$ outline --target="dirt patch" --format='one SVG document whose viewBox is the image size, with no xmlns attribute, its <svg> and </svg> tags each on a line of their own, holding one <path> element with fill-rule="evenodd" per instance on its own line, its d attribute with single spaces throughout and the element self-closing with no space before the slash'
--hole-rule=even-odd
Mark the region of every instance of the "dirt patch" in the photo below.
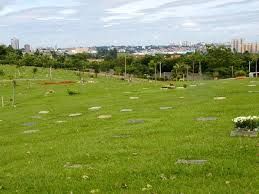
<svg viewBox="0 0 259 194">
<path fill-rule="evenodd" d="M 240 76 L 235 78 L 237 80 L 243 80 L 247 78 L 244 76 Z"/>
<path fill-rule="evenodd" d="M 48 81 L 50 82 L 44 82 L 41 84 L 46 85 L 62 85 L 75 84 L 76 82 L 77 81 L 72 81 L 67 80 L 67 81 L 53 82 Z"/>
</svg>

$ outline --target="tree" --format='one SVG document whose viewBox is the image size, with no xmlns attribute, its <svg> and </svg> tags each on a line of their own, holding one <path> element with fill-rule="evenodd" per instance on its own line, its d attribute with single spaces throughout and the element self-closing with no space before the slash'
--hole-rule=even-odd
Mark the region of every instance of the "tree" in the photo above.
<svg viewBox="0 0 259 194">
<path fill-rule="evenodd" d="M 256 62 L 255 63 L 255 67 L 256 77 L 258 77 L 258 58 L 259 58 L 258 54 L 253 54 L 252 57 L 252 61 Z"/>
<path fill-rule="evenodd" d="M 37 73 L 38 70 L 35 66 L 32 70 L 33 74 L 33 80 L 34 78 L 36 73 Z"/>
<path fill-rule="evenodd" d="M 207 72 L 212 72 L 210 73 L 217 72 L 218 72 L 220 77 L 231 77 L 231 66 L 233 66 L 233 55 L 232 50 L 223 46 L 215 47 L 217 46 L 207 46 L 206 62 L 207 64 Z"/>
<path fill-rule="evenodd" d="M 162 68 L 163 56 L 160 54 L 156 54 L 154 57 L 155 64 L 156 62 L 159 66 L 159 77 L 161 80 L 162 76 Z"/>
<path fill-rule="evenodd" d="M 151 60 L 148 64 L 150 72 L 152 72 L 152 75 L 154 72 L 155 76 L 155 80 L 157 80 L 157 65 L 154 60 Z"/>
<path fill-rule="evenodd" d="M 176 79 L 177 80 L 178 80 L 182 77 L 184 76 L 184 71 L 186 64 L 184 63 L 177 63 L 173 68 L 173 73 L 175 73 Z"/>
</svg>

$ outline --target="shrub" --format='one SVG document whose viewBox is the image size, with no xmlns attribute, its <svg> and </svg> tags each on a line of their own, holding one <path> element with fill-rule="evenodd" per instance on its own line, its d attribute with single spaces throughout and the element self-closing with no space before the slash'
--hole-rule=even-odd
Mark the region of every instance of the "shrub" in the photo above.
<svg viewBox="0 0 259 194">
<path fill-rule="evenodd" d="M 246 72 L 242 70 L 238 71 L 235 72 L 235 77 L 239 77 L 246 76 Z"/>
<path fill-rule="evenodd" d="M 215 77 L 219 77 L 219 72 L 218 71 L 214 71 L 213 74 L 214 79 Z"/>
<path fill-rule="evenodd" d="M 38 70 L 35 66 L 32 70 L 33 74 L 36 74 Z"/>
<path fill-rule="evenodd" d="M 247 117 L 238 117 L 234 119 L 233 120 L 235 127 L 235 128 L 244 130 L 249 131 L 251 131 L 258 130 L 259 126 L 259 117 L 255 116 L 249 116 Z"/>
<path fill-rule="evenodd" d="M 4 76 L 5 74 L 4 70 L 0 69 L 0 76 Z"/>
<path fill-rule="evenodd" d="M 67 90 L 68 95 L 70 95 L 71 96 L 81 94 L 79 92 L 74 90 L 68 89 Z"/>
<path fill-rule="evenodd" d="M 183 84 L 183 87 L 186 88 L 187 88 L 187 84 Z"/>
</svg>

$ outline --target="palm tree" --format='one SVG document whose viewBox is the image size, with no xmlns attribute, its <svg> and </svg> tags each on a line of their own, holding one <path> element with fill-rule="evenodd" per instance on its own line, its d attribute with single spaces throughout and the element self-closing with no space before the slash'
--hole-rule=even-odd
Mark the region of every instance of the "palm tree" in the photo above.
<svg viewBox="0 0 259 194">
<path fill-rule="evenodd" d="M 177 81 L 179 77 L 182 73 L 183 74 L 184 69 L 186 64 L 184 63 L 176 63 L 175 66 L 174 66 L 172 71 L 174 71 L 176 75 L 176 76 Z"/>
<path fill-rule="evenodd" d="M 253 54 L 252 57 L 252 61 L 256 62 L 255 63 L 255 67 L 256 77 L 258 77 L 258 57 L 259 59 L 258 54 Z"/>
<path fill-rule="evenodd" d="M 155 76 L 155 80 L 157 80 L 157 71 L 156 62 L 155 64 L 154 60 L 151 60 L 148 65 L 150 70 L 154 71 L 152 70 L 154 69 Z"/>
<path fill-rule="evenodd" d="M 187 64 L 183 64 L 185 69 L 186 69 L 186 76 L 188 79 L 189 75 L 189 70 L 190 66 Z"/>
<path fill-rule="evenodd" d="M 204 57 L 202 53 L 197 51 L 196 52 L 191 54 L 190 57 L 192 62 L 192 66 L 193 80 L 194 78 L 195 68 L 195 64 L 198 63 L 199 65 L 199 75 L 202 76 L 202 64 L 201 66 L 203 59 L 204 61 Z"/>
</svg>

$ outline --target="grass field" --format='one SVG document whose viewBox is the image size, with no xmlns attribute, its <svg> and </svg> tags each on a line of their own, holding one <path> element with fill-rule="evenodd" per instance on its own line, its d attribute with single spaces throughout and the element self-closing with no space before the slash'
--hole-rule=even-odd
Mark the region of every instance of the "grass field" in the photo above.
<svg viewBox="0 0 259 194">
<path fill-rule="evenodd" d="M 0 193 L 153 193 L 252 193 L 259 193 L 258 171 L 258 138 L 248 138 L 230 137 L 230 133 L 233 129 L 232 119 L 237 116 L 258 115 L 259 105 L 259 93 L 251 93 L 247 91 L 259 91 L 259 80 L 229 80 L 190 82 L 186 85 L 197 85 L 197 87 L 190 86 L 185 89 L 165 90 L 160 89 L 165 83 L 150 83 L 146 81 L 136 80 L 132 83 L 114 79 L 102 77 L 91 81 L 83 85 L 78 83 L 66 85 L 45 85 L 39 80 L 29 82 L 25 80 L 17 81 L 16 94 L 16 108 L 11 107 L 12 86 L 10 82 L 0 82 L 0 96 L 4 96 L 5 102 L 5 107 L 0 109 Z M 64 80 L 78 80 L 73 72 L 58 70 L 53 70 L 53 79 Z M 208 160 L 204 165 L 197 165 L 175 164 L 180 159 Z M 32 78 L 31 68 L 25 68 L 20 71 L 22 78 Z M 46 79 L 47 70 L 42 69 L 35 75 L 35 79 Z M 80 95 L 68 96 L 67 89 L 80 91 Z M 201 117 L 216 117 L 218 120 L 206 121 L 197 121 Z M 2 67 L 10 74 L 18 69 L 11 67 Z M 111 119 L 97 119 L 101 115 L 112 115 Z M 93 112 L 88 108 L 98 106 L 103 107 L 99 110 Z M 226 100 L 216 101 L 213 97 L 225 96 Z M 73 113 L 83 113 L 77 117 L 68 117 Z M 120 109 L 132 109 L 132 112 L 121 112 Z M 40 111 L 49 111 L 49 114 L 39 114 Z M 159 107 L 173 107 L 162 111 Z M 128 120 L 139 120 L 139 123 L 133 123 Z M 55 93 L 44 95 L 52 89 Z M 130 97 L 140 97 L 132 101 Z M 258 85 L 254 87 L 247 87 L 252 84 Z M 7 75 L 1 79 L 8 79 Z"/>
</svg>

